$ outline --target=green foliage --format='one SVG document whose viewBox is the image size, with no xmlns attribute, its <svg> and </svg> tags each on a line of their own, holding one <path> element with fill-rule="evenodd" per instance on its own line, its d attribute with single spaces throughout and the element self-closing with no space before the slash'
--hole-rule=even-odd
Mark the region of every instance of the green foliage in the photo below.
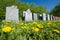
<svg viewBox="0 0 60 40">
<path fill-rule="evenodd" d="M 35 13 L 42 14 L 43 12 L 47 12 L 46 11 L 45 7 L 41 6 L 37 6 L 32 4 L 31 7 L 30 7 L 32 12 Z"/>
<path fill-rule="evenodd" d="M 57 21 L 39 21 L 39 22 L 26 22 L 25 24 L 24 22 L 18 22 L 18 23 L 15 23 L 15 22 L 5 22 L 5 23 L 0 23 L 0 40 L 60 40 L 60 20 L 57 20 Z M 2 31 L 2 28 L 4 28 L 6 26 L 7 27 L 8 26 L 8 27 L 14 28 L 13 30 L 10 31 L 10 32 L 4 32 L 4 31 Z M 38 27 L 38 25 L 41 25 Z M 35 28 L 38 28 L 38 29 L 35 29 Z M 9 29 L 7 29 L 8 31 Z M 43 27 L 42 27 L 43 26 Z M 34 29 L 33 28 L 34 28 Z M 38 29 L 39 29 L 39 30 Z M 37 30 L 38 30 L 38 31 Z M 55 30 L 55 31 L 54 30 Z"/>
<path fill-rule="evenodd" d="M 60 2 L 59 4 L 55 6 L 55 7 L 51 12 L 51 14 L 54 14 L 52 15 L 60 17 Z"/>
</svg>

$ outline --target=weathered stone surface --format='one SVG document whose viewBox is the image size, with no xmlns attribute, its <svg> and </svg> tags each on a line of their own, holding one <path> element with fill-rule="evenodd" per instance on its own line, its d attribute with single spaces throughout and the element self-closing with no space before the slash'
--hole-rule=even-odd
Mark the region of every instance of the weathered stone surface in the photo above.
<svg viewBox="0 0 60 40">
<path fill-rule="evenodd" d="M 38 19 L 38 18 L 36 13 L 32 13 L 34 14 L 34 20 L 37 21 Z"/>
<path fill-rule="evenodd" d="M 47 19 L 50 20 L 50 16 L 51 15 L 47 14 Z"/>
<path fill-rule="evenodd" d="M 32 21 L 32 14 L 29 8 L 27 11 L 23 11 L 23 16 L 25 16 L 25 21 Z"/>
<path fill-rule="evenodd" d="M 46 20 L 46 15 L 47 14 L 43 13 L 43 20 Z"/>
<path fill-rule="evenodd" d="M 14 6 L 10 7 L 6 7 L 6 20 L 9 20 L 14 22 L 18 22 L 19 20 L 18 21 L 19 16 L 18 15 L 18 11 L 17 6 Z"/>
</svg>

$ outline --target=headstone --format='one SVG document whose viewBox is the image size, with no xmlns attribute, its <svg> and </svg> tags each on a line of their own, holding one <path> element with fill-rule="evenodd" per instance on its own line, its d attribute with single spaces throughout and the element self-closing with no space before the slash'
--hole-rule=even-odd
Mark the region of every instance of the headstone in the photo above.
<svg viewBox="0 0 60 40">
<path fill-rule="evenodd" d="M 59 17 L 56 17 L 56 20 L 59 20 Z"/>
<path fill-rule="evenodd" d="M 38 18 L 36 13 L 32 13 L 34 14 L 34 19 L 36 22 Z"/>
<path fill-rule="evenodd" d="M 60 17 L 57 18 L 60 20 Z"/>
<path fill-rule="evenodd" d="M 51 14 L 50 18 L 51 16 L 51 20 L 54 20 L 52 18 L 53 16 Z"/>
<path fill-rule="evenodd" d="M 50 20 L 50 16 L 51 15 L 47 14 L 47 19 Z"/>
<path fill-rule="evenodd" d="M 54 21 L 56 19 L 54 15 L 53 18 Z"/>
<path fill-rule="evenodd" d="M 60 18 L 59 19 L 60 21 Z"/>
<path fill-rule="evenodd" d="M 57 16 L 56 18 L 55 16 L 56 19 L 54 20 L 58 20 Z"/>
<path fill-rule="evenodd" d="M 32 14 L 29 8 L 27 11 L 23 11 L 23 16 L 25 16 L 25 21 L 32 21 Z"/>
<path fill-rule="evenodd" d="M 43 20 L 46 20 L 46 15 L 47 14 L 43 13 Z"/>
<path fill-rule="evenodd" d="M 19 21 L 18 18 L 19 18 L 18 15 L 18 11 L 17 6 L 13 6 L 9 7 L 6 7 L 6 20 L 9 20 L 14 22 L 18 22 Z"/>
</svg>

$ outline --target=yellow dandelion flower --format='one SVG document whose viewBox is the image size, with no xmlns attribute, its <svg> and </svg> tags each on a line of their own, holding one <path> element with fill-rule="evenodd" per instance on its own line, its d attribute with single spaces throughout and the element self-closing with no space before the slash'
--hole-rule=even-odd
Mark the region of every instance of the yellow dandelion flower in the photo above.
<svg viewBox="0 0 60 40">
<path fill-rule="evenodd" d="M 37 24 L 37 22 L 32 22 L 32 24 Z"/>
<path fill-rule="evenodd" d="M 56 29 L 52 31 L 55 31 L 53 32 L 60 33 L 60 31 Z"/>
<path fill-rule="evenodd" d="M 43 28 L 43 25 L 41 24 L 37 24 L 38 29 L 39 28 Z"/>
<path fill-rule="evenodd" d="M 9 32 L 13 29 L 9 26 L 7 26 L 1 29 L 3 30 L 1 31 L 5 32 Z"/>
<path fill-rule="evenodd" d="M 39 28 L 33 28 L 34 31 L 37 32 L 39 31 Z"/>
</svg>

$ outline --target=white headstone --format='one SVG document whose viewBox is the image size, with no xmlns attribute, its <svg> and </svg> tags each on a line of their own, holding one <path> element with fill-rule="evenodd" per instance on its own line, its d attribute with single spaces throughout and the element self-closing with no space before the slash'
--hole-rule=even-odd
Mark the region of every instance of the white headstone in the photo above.
<svg viewBox="0 0 60 40">
<path fill-rule="evenodd" d="M 51 15 L 47 14 L 47 19 L 50 20 L 50 16 Z"/>
<path fill-rule="evenodd" d="M 36 22 L 38 18 L 36 13 L 32 13 L 34 14 L 34 19 Z"/>
<path fill-rule="evenodd" d="M 25 16 L 25 21 L 32 21 L 32 14 L 29 8 L 27 11 L 23 11 L 23 15 Z"/>
<path fill-rule="evenodd" d="M 19 18 L 18 15 L 18 11 L 17 6 L 14 6 L 10 7 L 6 7 L 6 20 L 9 20 L 14 22 L 18 22 L 19 21 L 18 18 Z"/>
<path fill-rule="evenodd" d="M 51 14 L 51 20 L 53 20 L 53 16 Z"/>
<path fill-rule="evenodd" d="M 47 14 L 43 13 L 43 20 L 46 20 L 46 15 Z"/>
<path fill-rule="evenodd" d="M 53 16 L 53 20 L 55 20 L 55 16 Z"/>
</svg>

